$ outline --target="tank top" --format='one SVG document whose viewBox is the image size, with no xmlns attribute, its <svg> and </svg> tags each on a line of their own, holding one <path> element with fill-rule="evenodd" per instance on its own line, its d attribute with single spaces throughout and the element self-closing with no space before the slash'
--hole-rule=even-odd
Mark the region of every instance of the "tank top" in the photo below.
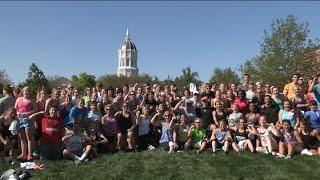
<svg viewBox="0 0 320 180">
<path fill-rule="evenodd" d="M 119 126 L 119 129 L 122 134 L 126 134 L 128 129 L 132 127 L 133 125 L 132 118 L 130 114 L 128 115 L 130 116 L 126 117 L 122 114 L 121 114 L 116 118 L 117 120 L 117 122 Z"/>
<path fill-rule="evenodd" d="M 218 143 L 223 144 L 225 140 L 226 132 L 227 131 L 222 131 L 219 129 L 218 129 L 216 134 L 216 138 Z"/>
<path fill-rule="evenodd" d="M 235 133 L 235 137 L 236 143 L 237 143 L 244 140 L 248 139 L 248 133 L 244 130 L 243 132 L 239 132 L 239 129 L 237 129 Z"/>
<path fill-rule="evenodd" d="M 32 111 L 33 109 L 33 103 L 31 99 L 29 99 L 19 98 L 19 101 L 17 103 L 17 111 L 21 113 L 28 112 Z"/>
<path fill-rule="evenodd" d="M 267 139 L 271 135 L 267 129 L 266 128 L 264 132 L 259 132 L 260 137 L 261 141 L 261 145 L 264 147 L 268 146 Z"/>
<path fill-rule="evenodd" d="M 289 112 L 285 110 L 281 110 L 279 111 L 280 113 L 281 119 L 284 120 L 288 120 L 290 121 L 291 127 L 295 128 L 296 124 L 296 119 L 293 112 L 289 111 Z"/>
<path fill-rule="evenodd" d="M 313 149 L 317 148 L 316 144 L 318 143 L 318 139 L 310 134 L 311 132 L 311 130 L 308 130 L 310 131 L 306 134 L 303 134 L 301 130 L 300 135 L 302 139 L 303 143 L 303 148 L 312 149 Z"/>
<path fill-rule="evenodd" d="M 293 133 L 295 131 L 290 132 L 290 134 L 287 134 L 284 129 L 282 129 L 283 139 L 285 143 L 291 143 L 289 144 L 295 143 L 296 139 Z"/>
<path fill-rule="evenodd" d="M 223 110 L 221 114 L 220 114 L 215 110 L 216 117 L 217 121 L 222 120 L 220 119 L 225 120 L 226 120 L 226 114 Z"/>
<path fill-rule="evenodd" d="M 138 135 L 140 136 L 148 134 L 150 130 L 150 121 L 149 119 L 145 117 L 141 117 L 140 122 L 138 125 L 139 126 L 138 131 Z"/>
</svg>

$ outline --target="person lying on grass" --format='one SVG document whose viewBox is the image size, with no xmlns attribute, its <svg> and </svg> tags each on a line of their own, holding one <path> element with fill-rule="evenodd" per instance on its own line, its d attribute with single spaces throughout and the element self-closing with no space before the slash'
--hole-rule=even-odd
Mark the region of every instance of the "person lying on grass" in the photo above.
<svg viewBox="0 0 320 180">
<path fill-rule="evenodd" d="M 41 140 L 42 150 L 42 154 L 44 158 L 51 160 L 56 160 L 61 158 L 62 147 L 61 136 L 62 138 L 63 128 L 63 120 L 58 115 L 58 107 L 56 106 L 51 106 L 49 109 L 49 114 L 45 116 L 45 111 L 41 111 L 33 114 L 29 117 L 31 120 L 40 119 L 39 121 L 41 125 L 41 130 L 42 136 Z"/>
<path fill-rule="evenodd" d="M 302 141 L 300 136 L 298 132 L 293 129 L 289 120 L 283 120 L 282 123 L 282 129 L 280 130 L 281 136 L 279 144 L 279 152 L 278 157 L 283 157 L 287 159 L 292 157 L 295 151 L 301 151 L 301 147 Z M 287 156 L 284 155 L 287 154 Z"/>
<path fill-rule="evenodd" d="M 206 131 L 201 125 L 201 120 L 200 118 L 196 118 L 190 128 L 188 134 L 189 139 L 186 144 L 186 149 L 193 148 L 199 149 L 197 151 L 198 154 L 202 153 L 205 149 L 207 145 L 208 141 L 206 138 Z"/>
<path fill-rule="evenodd" d="M 302 119 L 302 121 L 300 121 L 300 126 L 298 129 L 298 131 L 302 140 L 303 144 L 303 149 L 301 152 L 301 154 L 310 155 L 320 155 L 320 135 L 318 130 L 311 127 L 310 128 L 310 123 L 308 119 Z"/>
<path fill-rule="evenodd" d="M 252 152 L 255 152 L 255 149 L 250 139 L 249 138 L 249 133 L 253 133 L 252 126 L 250 123 L 247 127 L 246 122 L 247 121 L 243 118 L 240 118 L 237 125 L 233 127 L 232 128 L 232 136 L 234 140 L 233 146 L 236 146 L 233 148 L 237 151 L 248 149 Z"/>
<path fill-rule="evenodd" d="M 66 147 L 63 151 L 63 157 L 69 159 L 74 160 L 75 163 L 78 164 L 85 162 L 89 160 L 88 156 L 91 154 L 92 150 L 92 145 L 89 144 L 91 140 L 90 138 L 83 134 L 83 130 L 80 129 L 82 129 L 78 124 L 74 124 L 71 131 L 69 131 L 66 135 L 62 137 L 62 141 L 65 143 Z"/>
<path fill-rule="evenodd" d="M 239 152 L 239 151 L 236 144 L 234 143 L 233 142 L 231 134 L 228 128 L 227 129 L 226 120 L 224 119 L 220 119 L 218 122 L 218 128 L 214 129 L 213 131 L 210 139 L 212 147 L 212 152 L 215 154 L 217 150 L 218 149 L 222 149 L 224 153 L 225 154 L 226 154 L 231 144 L 235 151 Z"/>
<path fill-rule="evenodd" d="M 256 129 L 257 128 L 253 128 L 253 130 L 254 134 L 258 136 L 260 138 L 260 142 L 261 143 L 257 144 L 256 151 L 259 152 L 263 152 L 267 154 L 270 154 L 278 150 L 278 143 L 274 137 L 280 137 L 280 133 L 278 129 L 273 123 L 269 124 L 267 124 L 266 116 L 265 115 L 261 115 L 259 119 L 259 124 L 260 126 Z"/>
</svg>

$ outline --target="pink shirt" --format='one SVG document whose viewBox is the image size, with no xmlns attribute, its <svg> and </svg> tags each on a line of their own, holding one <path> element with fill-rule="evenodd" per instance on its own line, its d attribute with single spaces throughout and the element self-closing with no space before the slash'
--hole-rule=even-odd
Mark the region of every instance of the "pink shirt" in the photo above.
<svg viewBox="0 0 320 180">
<path fill-rule="evenodd" d="M 244 114 L 248 113 L 249 111 L 248 107 L 249 103 L 250 103 L 248 99 L 245 99 L 241 100 L 240 98 L 236 98 L 234 102 L 234 104 L 238 107 L 239 111 L 240 112 Z"/>
<path fill-rule="evenodd" d="M 22 97 L 21 97 L 17 99 L 17 111 L 21 113 L 23 113 L 33 111 L 33 101 L 30 99 L 25 99 Z"/>
</svg>

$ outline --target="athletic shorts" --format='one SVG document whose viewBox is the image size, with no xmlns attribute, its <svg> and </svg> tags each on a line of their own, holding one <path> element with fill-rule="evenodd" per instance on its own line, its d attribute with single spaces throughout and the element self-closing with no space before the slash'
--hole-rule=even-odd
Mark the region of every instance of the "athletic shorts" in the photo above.
<svg viewBox="0 0 320 180">
<path fill-rule="evenodd" d="M 239 149 L 240 150 L 244 150 L 244 145 L 246 141 L 247 140 L 242 140 L 240 141 L 239 141 L 237 145 Z"/>
<path fill-rule="evenodd" d="M 57 160 L 61 158 L 62 151 L 61 144 L 42 144 L 42 150 L 41 152 L 44 158 L 50 160 Z"/>
<path fill-rule="evenodd" d="M 23 117 L 19 117 L 18 119 L 19 119 L 20 128 L 31 128 L 32 126 L 32 121 L 28 119 Z"/>
</svg>

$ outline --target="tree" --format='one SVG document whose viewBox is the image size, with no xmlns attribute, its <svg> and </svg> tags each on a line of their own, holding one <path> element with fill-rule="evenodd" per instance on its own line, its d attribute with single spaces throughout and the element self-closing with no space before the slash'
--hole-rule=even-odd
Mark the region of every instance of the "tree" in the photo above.
<svg viewBox="0 0 320 180">
<path fill-rule="evenodd" d="M 0 70 L 0 83 L 4 85 L 8 84 L 12 85 L 12 82 L 9 78 L 5 70 L 3 69 L 4 70 Z"/>
<path fill-rule="evenodd" d="M 147 83 L 154 83 L 153 78 L 150 76 L 146 74 L 138 75 L 134 75 L 130 77 L 122 76 L 119 77 L 119 76 L 112 74 L 110 75 L 105 75 L 98 78 L 97 82 L 101 83 L 105 88 L 110 87 L 108 86 L 117 87 L 121 87 L 125 84 L 128 84 L 133 86 L 136 83 L 142 84 Z M 157 78 L 154 79 L 157 80 Z"/>
<path fill-rule="evenodd" d="M 71 80 L 65 77 L 61 76 L 51 76 L 53 77 L 48 77 L 48 79 L 49 83 L 52 88 L 66 87 L 70 82 L 71 84 Z"/>
<path fill-rule="evenodd" d="M 315 55 L 314 54 L 318 43 L 309 38 L 309 27 L 308 23 L 299 23 L 296 17 L 291 14 L 284 19 L 277 19 L 272 21 L 270 32 L 265 30 L 262 43 L 260 43 L 261 51 L 259 55 L 247 61 L 239 68 L 242 73 L 247 73 L 251 75 L 252 80 L 261 81 L 275 85 L 281 88 L 286 84 L 292 74 L 299 72 L 307 76 L 311 75 L 316 71 L 320 70 L 320 65 L 314 59 Z"/>
<path fill-rule="evenodd" d="M 51 88 L 48 80 L 45 76 L 42 70 L 37 67 L 35 63 L 32 63 L 29 67 L 28 78 L 27 78 L 25 83 L 23 83 L 24 86 L 28 86 L 30 90 L 31 97 L 35 98 L 38 90 L 43 88 L 49 93 L 51 93 Z"/>
<path fill-rule="evenodd" d="M 182 69 L 182 75 L 179 76 L 175 78 L 174 82 L 179 90 L 183 90 L 184 88 L 188 88 L 188 87 L 190 83 L 194 83 L 195 85 L 199 86 L 200 82 L 198 72 L 192 72 L 191 68 L 189 67 L 187 67 Z"/>
<path fill-rule="evenodd" d="M 211 78 L 210 77 L 210 82 L 215 82 L 219 84 L 222 83 L 237 83 L 239 82 L 239 78 L 237 74 L 229 67 L 225 69 L 217 68 L 216 67 L 213 71 L 213 74 Z"/>
<path fill-rule="evenodd" d="M 78 89 L 78 90 L 80 93 L 84 92 L 85 88 L 90 87 L 94 87 L 96 83 L 95 77 L 94 75 L 90 75 L 84 72 L 82 74 L 81 72 L 78 76 L 74 75 L 71 78 L 71 82 L 76 89 Z"/>
</svg>

